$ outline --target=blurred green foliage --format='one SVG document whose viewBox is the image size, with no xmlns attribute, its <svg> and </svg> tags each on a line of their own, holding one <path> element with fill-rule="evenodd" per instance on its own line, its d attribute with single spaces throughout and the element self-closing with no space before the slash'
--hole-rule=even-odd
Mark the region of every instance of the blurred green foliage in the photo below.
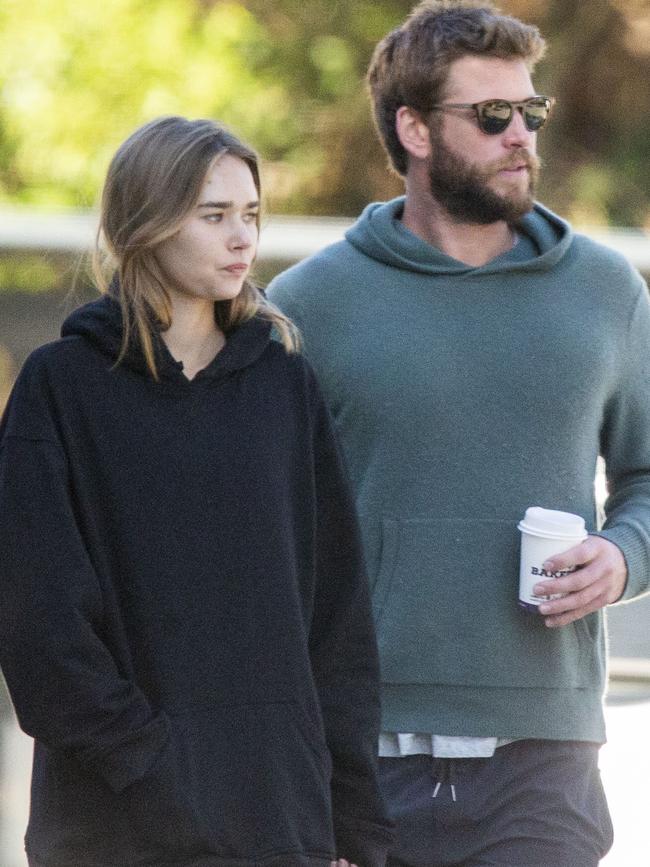
<svg viewBox="0 0 650 867">
<path fill-rule="evenodd" d="M 19 254 L 13 253 L 9 256 L 0 256 L 0 289 L 10 288 L 14 291 L 34 293 L 46 292 L 57 288 L 62 284 L 64 276 L 63 269 L 58 262 L 53 261 L 42 254 L 36 253 L 27 253 Z M 70 264 L 65 270 L 69 270 Z"/>
<path fill-rule="evenodd" d="M 219 117 L 262 152 L 268 207 L 278 212 L 354 215 L 370 200 L 390 196 L 401 190 L 401 183 L 390 175 L 372 127 L 362 78 L 375 43 L 404 18 L 413 4 L 402 0 L 113 0 L 2 0 L 0 7 L 0 200 L 52 207 L 89 207 L 96 202 L 108 162 L 117 145 L 138 125 L 160 114 Z M 645 0 L 501 0 L 502 9 L 539 25 L 551 48 L 536 75 L 539 90 L 559 97 L 553 122 L 539 141 L 547 167 L 540 195 L 548 204 L 582 223 L 648 224 L 650 220 L 650 87 L 650 8 Z"/>
</svg>

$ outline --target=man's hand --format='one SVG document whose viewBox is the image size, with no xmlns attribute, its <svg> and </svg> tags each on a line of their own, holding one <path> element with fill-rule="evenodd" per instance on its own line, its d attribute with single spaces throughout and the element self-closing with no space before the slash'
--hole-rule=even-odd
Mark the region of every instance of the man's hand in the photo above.
<svg viewBox="0 0 650 867">
<path fill-rule="evenodd" d="M 556 555 L 544 562 L 543 568 L 548 571 L 556 572 L 576 567 L 575 571 L 562 577 L 539 582 L 533 588 L 534 595 L 543 596 L 558 593 L 567 593 L 564 597 L 539 604 L 539 613 L 545 617 L 545 625 L 549 627 L 564 626 L 584 616 L 618 600 L 624 591 L 627 578 L 627 568 L 622 552 L 615 544 L 599 536 L 589 536 L 585 541 L 561 554 Z"/>
<path fill-rule="evenodd" d="M 349 862 L 345 859 L 339 859 L 335 861 L 331 861 L 331 867 L 356 867 L 358 866 Z"/>
</svg>

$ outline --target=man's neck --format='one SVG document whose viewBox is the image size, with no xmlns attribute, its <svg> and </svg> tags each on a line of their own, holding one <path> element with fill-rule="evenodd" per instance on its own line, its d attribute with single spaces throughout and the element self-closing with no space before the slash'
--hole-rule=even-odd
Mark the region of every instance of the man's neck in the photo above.
<svg viewBox="0 0 650 867">
<path fill-rule="evenodd" d="M 410 191 L 407 184 L 407 193 L 401 222 L 411 232 L 449 256 L 470 266 L 479 267 L 511 249 L 516 241 L 516 235 L 512 228 L 504 221 L 487 224 L 465 223 L 450 216 L 429 193 L 417 193 Z"/>
</svg>

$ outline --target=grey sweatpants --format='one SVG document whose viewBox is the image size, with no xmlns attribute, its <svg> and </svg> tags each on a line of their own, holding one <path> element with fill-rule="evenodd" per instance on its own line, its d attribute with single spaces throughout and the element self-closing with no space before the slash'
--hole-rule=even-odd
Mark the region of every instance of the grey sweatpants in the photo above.
<svg viewBox="0 0 650 867">
<path fill-rule="evenodd" d="M 500 747 L 491 758 L 441 759 L 420 755 L 397 758 L 380 758 L 379 765 L 382 790 L 389 812 L 396 823 L 396 842 L 388 861 L 388 867 L 595 867 L 612 845 L 613 830 L 598 768 L 598 744 L 583 742 L 536 740 L 522 740 Z"/>
</svg>

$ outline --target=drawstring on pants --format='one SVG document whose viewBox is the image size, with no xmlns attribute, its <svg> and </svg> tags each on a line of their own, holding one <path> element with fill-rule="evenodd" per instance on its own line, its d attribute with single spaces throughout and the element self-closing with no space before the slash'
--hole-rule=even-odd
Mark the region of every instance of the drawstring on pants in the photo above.
<svg viewBox="0 0 650 867">
<path fill-rule="evenodd" d="M 436 782 L 432 794 L 432 798 L 437 798 L 439 791 L 444 784 L 448 784 L 450 788 L 452 801 L 457 802 L 455 779 L 455 772 L 453 764 L 453 759 L 443 759 L 437 761 L 438 767 L 438 774 L 439 778 Z M 434 765 L 437 763 L 434 760 Z"/>
</svg>

